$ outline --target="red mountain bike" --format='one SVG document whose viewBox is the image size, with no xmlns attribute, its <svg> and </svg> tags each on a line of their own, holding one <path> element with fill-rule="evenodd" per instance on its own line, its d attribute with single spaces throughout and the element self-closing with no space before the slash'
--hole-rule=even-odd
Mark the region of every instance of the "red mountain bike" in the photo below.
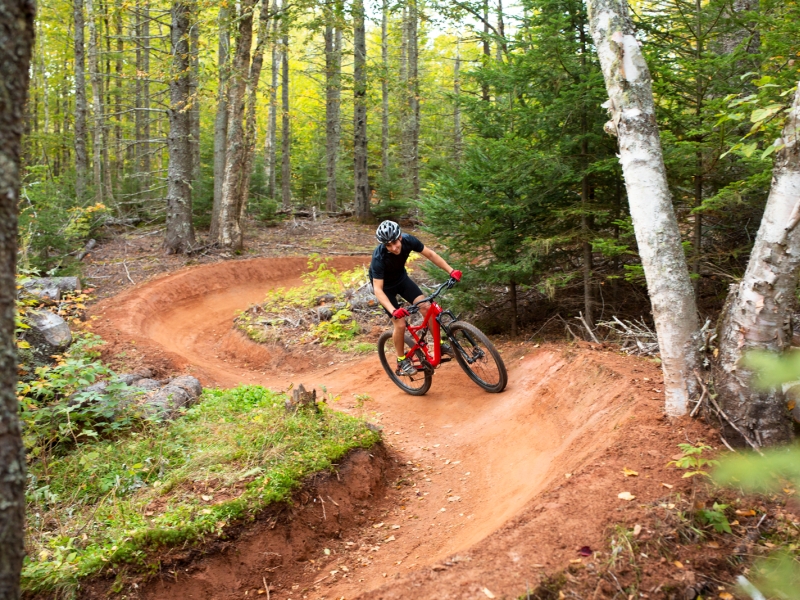
<svg viewBox="0 0 800 600">
<path fill-rule="evenodd" d="M 431 295 L 408 307 L 408 312 L 412 314 L 419 311 L 419 304 L 426 302 L 431 304 L 425 319 L 420 325 L 407 325 L 405 340 L 406 356 L 410 358 L 418 373 L 409 377 L 396 367 L 396 351 L 392 337 L 392 331 L 387 331 L 380 336 L 378 343 L 378 352 L 382 366 L 392 381 L 405 392 L 412 395 L 423 395 L 431 388 L 434 369 L 450 358 L 442 360 L 440 334 L 442 330 L 449 341 L 456 360 L 460 366 L 475 383 L 488 392 L 499 393 L 506 387 L 508 376 L 503 360 L 488 338 L 474 325 L 461 321 L 449 310 L 445 310 L 434 301 L 442 292 L 452 287 L 457 282 L 452 278 L 437 287 Z M 432 336 L 432 355 L 426 337 L 429 329 Z"/>
</svg>

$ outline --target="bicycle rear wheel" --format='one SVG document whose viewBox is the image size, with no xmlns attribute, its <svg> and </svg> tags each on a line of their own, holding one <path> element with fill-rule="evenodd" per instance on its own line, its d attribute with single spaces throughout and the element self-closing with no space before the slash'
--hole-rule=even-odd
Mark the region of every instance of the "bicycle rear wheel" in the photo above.
<svg viewBox="0 0 800 600">
<path fill-rule="evenodd" d="M 413 365 L 419 370 L 415 375 L 409 376 L 397 371 L 396 352 L 391 331 L 386 331 L 380 337 L 378 343 L 378 352 L 381 363 L 389 378 L 401 389 L 411 395 L 420 396 L 425 394 L 430 389 L 432 382 L 432 371 L 425 360 L 425 355 L 421 350 L 417 350 L 411 358 Z M 412 338 L 406 334 L 405 345 L 406 352 L 415 344 Z"/>
<path fill-rule="evenodd" d="M 495 393 L 502 392 L 506 386 L 508 378 L 506 368 L 500 355 L 486 336 L 477 327 L 465 322 L 457 321 L 449 325 L 449 334 L 456 360 L 464 371 L 475 383 L 488 392 Z"/>
</svg>

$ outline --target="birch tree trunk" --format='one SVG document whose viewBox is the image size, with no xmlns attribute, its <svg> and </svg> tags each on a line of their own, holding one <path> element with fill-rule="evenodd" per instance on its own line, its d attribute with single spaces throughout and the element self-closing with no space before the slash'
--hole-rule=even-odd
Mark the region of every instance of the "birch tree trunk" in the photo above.
<svg viewBox="0 0 800 600">
<path fill-rule="evenodd" d="M 191 249 L 195 242 L 192 220 L 192 204 L 191 191 L 192 169 L 191 115 L 192 87 L 190 39 L 191 16 L 193 12 L 192 0 L 176 0 L 172 8 L 172 20 L 171 37 L 173 61 L 171 78 L 169 84 L 170 96 L 168 148 L 169 152 L 166 228 L 164 246 L 169 254 L 184 253 Z"/>
<path fill-rule="evenodd" d="M 291 173 L 290 150 L 291 142 L 290 119 L 289 92 L 289 38 L 284 25 L 284 32 L 282 38 L 281 60 L 282 64 L 282 171 L 281 176 L 282 198 L 282 206 L 284 211 L 290 211 L 292 202 L 291 195 Z"/>
<path fill-rule="evenodd" d="M 353 5 L 354 42 L 354 153 L 355 215 L 360 221 L 365 222 L 370 218 L 370 194 L 368 176 L 367 116 L 366 97 L 367 87 L 366 64 L 366 48 L 363 0 L 354 0 Z"/>
<path fill-rule="evenodd" d="M 19 200 L 21 140 L 29 81 L 29 72 L 34 39 L 35 0 L 0 0 L 0 482 L 0 598 L 14 600 L 20 598 L 20 576 L 25 552 L 24 545 L 26 468 L 25 450 L 22 442 L 16 391 L 18 366 L 15 338 L 17 230 L 17 205 Z"/>
<path fill-rule="evenodd" d="M 387 185 L 389 181 L 389 89 L 388 82 L 389 72 L 388 49 L 388 0 L 383 0 L 382 7 L 381 36 L 381 63 L 382 67 L 381 86 L 381 115 L 382 119 L 381 138 L 381 172 L 384 185 Z"/>
<path fill-rule="evenodd" d="M 338 22 L 339 16 L 337 11 L 331 11 L 329 7 L 327 17 L 329 22 L 325 29 L 326 93 L 326 210 L 331 213 L 337 211 L 337 168 L 341 130 L 340 108 L 341 92 L 341 27 Z"/>
<path fill-rule="evenodd" d="M 611 118 L 605 129 L 618 137 L 620 160 L 623 171 L 636 238 L 651 300 L 664 374 L 667 415 L 676 416 L 686 414 L 689 400 L 695 395 L 697 385 L 694 374 L 699 362 L 695 335 L 699 329 L 694 296 L 668 187 L 655 115 L 650 75 L 634 32 L 624 0 L 588 0 L 590 30 L 597 49 L 609 96 L 608 106 Z"/>
<path fill-rule="evenodd" d="M 218 18 L 218 71 L 219 69 L 217 104 L 214 129 L 214 184 L 210 234 L 211 240 L 216 240 L 219 233 L 219 216 L 224 178 L 226 157 L 228 93 L 230 42 L 230 33 L 229 10 L 224 3 L 220 8 Z"/>
<path fill-rule="evenodd" d="M 276 196 L 277 182 L 277 103 L 278 78 L 280 67 L 280 48 L 278 40 L 278 32 L 280 17 L 276 15 L 273 21 L 273 35 L 271 45 L 271 81 L 269 91 L 267 132 L 265 138 L 265 178 L 268 190 L 267 194 L 270 199 L 275 200 Z M 276 5 L 276 12 L 281 11 Z"/>
<path fill-rule="evenodd" d="M 800 267 L 800 143 L 797 136 L 800 129 L 800 84 L 781 137 L 776 143 L 784 143 L 784 148 L 776 152 L 771 189 L 757 236 L 744 277 L 738 285 L 732 286 L 720 323 L 719 367 L 715 379 L 721 407 L 754 446 L 772 445 L 788 441 L 792 436 L 792 423 L 781 388 L 762 392 L 751 387 L 752 372 L 742 363 L 743 356 L 754 349 L 781 352 L 791 344 L 791 334 L 783 331 L 794 305 Z M 724 423 L 727 435 L 740 442 L 744 441 L 738 433 L 727 430 L 728 424 Z"/>
<path fill-rule="evenodd" d="M 245 155 L 245 145 L 243 121 L 245 106 L 245 94 L 249 72 L 252 37 L 253 13 L 255 0 L 243 0 L 237 20 L 239 24 L 238 35 L 229 84 L 227 137 L 226 142 L 226 159 L 217 228 L 218 235 L 215 241 L 225 248 L 235 248 L 236 240 L 232 224 L 238 213 L 238 200 L 240 196 Z"/>
<path fill-rule="evenodd" d="M 86 180 L 88 168 L 87 145 L 87 107 L 85 73 L 84 11 L 83 0 L 73 0 L 74 42 L 74 48 L 75 62 L 74 66 L 75 92 L 75 118 L 74 135 L 76 178 L 75 187 L 76 197 L 80 202 L 86 195 Z"/>
</svg>

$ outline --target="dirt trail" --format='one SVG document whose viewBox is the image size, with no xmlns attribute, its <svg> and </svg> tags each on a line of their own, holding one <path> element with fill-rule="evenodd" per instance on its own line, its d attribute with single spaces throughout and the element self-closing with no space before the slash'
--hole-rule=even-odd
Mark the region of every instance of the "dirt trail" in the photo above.
<svg viewBox="0 0 800 600">
<path fill-rule="evenodd" d="M 509 371 L 509 385 L 502 395 L 487 394 L 468 380 L 455 363 L 445 364 L 436 373 L 431 391 L 422 398 L 408 396 L 389 383 L 375 355 L 312 371 L 302 359 L 273 355 L 230 331 L 234 313 L 263 298 L 269 287 L 296 285 L 307 263 L 302 257 L 220 263 L 177 272 L 99 303 L 93 312 L 99 334 L 114 338 L 120 350 L 131 340 L 145 356 L 167 356 L 172 364 L 197 374 L 206 385 L 226 386 L 249 382 L 285 390 L 289 383 L 302 383 L 340 395 L 336 408 L 365 415 L 384 426 L 385 440 L 407 464 L 406 475 L 385 510 L 381 528 L 366 527 L 355 543 L 332 546 L 334 553 L 306 566 L 294 589 L 274 590 L 271 598 L 351 598 L 369 591 L 372 597 L 475 597 L 481 590 L 475 572 L 492 581 L 494 593 L 519 594 L 542 565 L 555 565 L 575 556 L 573 547 L 557 541 L 570 534 L 587 544 L 600 545 L 609 509 L 574 523 L 558 515 L 559 501 L 539 499 L 543 491 L 561 488 L 573 476 L 606 455 L 635 406 L 646 401 L 656 414 L 659 398 L 649 389 L 638 389 L 645 374 L 645 387 L 659 385 L 661 375 L 653 365 L 605 352 L 549 346 L 537 349 L 507 346 L 502 348 Z M 473 561 L 466 581 L 450 584 L 452 595 L 433 588 L 404 594 L 397 580 L 437 572 L 460 561 Z M 548 509 L 561 522 L 548 524 L 563 531 L 543 533 L 540 539 L 520 541 L 509 524 L 525 515 L 526 523 L 541 519 Z M 609 483 L 603 474 L 571 494 L 586 494 L 595 508 L 619 502 L 613 494 L 610 500 L 591 497 Z M 250 582 L 243 581 L 239 590 L 208 588 L 208 598 L 242 597 Z M 334 268 L 351 268 L 365 259 L 331 259 Z M 339 571 L 314 588 L 310 585 L 331 570 Z M 362 407 L 353 397 L 363 394 L 370 395 Z M 487 558 L 480 549 L 495 548 Z"/>
</svg>

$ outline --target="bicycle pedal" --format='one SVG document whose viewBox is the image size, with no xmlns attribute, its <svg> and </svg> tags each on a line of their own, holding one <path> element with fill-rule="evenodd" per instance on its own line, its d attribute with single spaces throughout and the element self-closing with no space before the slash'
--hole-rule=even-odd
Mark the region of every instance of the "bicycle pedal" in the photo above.
<svg viewBox="0 0 800 600">
<path fill-rule="evenodd" d="M 440 358 L 440 363 L 450 362 L 453 358 L 450 356 L 446 355 L 442 355 L 441 360 Z"/>
</svg>

